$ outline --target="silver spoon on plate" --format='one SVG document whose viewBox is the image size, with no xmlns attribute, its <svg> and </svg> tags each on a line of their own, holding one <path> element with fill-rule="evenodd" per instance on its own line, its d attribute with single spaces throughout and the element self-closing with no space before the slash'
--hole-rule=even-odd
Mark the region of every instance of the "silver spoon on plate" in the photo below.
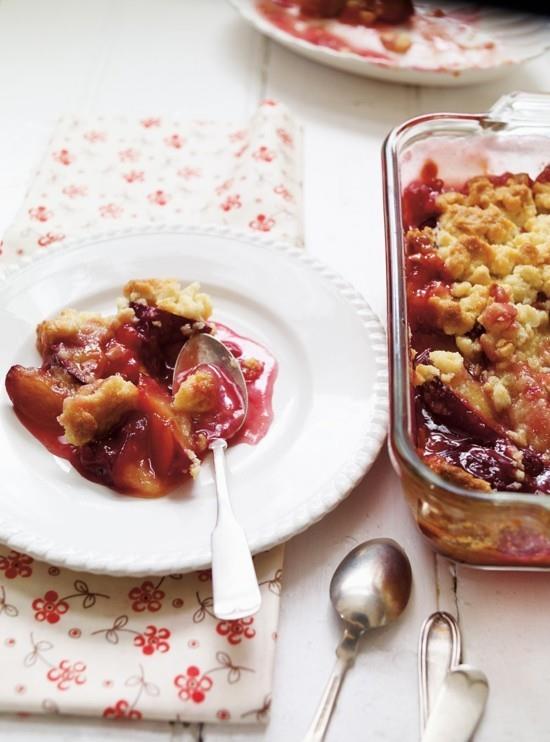
<svg viewBox="0 0 550 742">
<path fill-rule="evenodd" d="M 223 343 L 209 334 L 201 333 L 193 336 L 184 344 L 176 360 L 173 377 L 173 389 L 175 394 L 183 375 L 200 365 L 206 364 L 220 370 L 236 387 L 242 401 L 242 411 L 232 417 L 228 424 L 218 431 L 215 436 L 210 436 L 209 448 L 213 451 L 217 497 L 217 521 L 211 537 L 213 596 L 213 611 L 217 618 L 225 620 L 234 620 L 252 615 L 260 609 L 261 596 L 251 554 L 243 528 L 236 519 L 232 509 L 226 475 L 225 456 L 227 441 L 239 431 L 244 423 L 248 409 L 248 394 L 246 384 L 239 363 Z"/>
<path fill-rule="evenodd" d="M 389 539 L 373 539 L 354 548 L 337 567 L 330 584 L 330 598 L 335 609 L 344 623 L 344 636 L 336 650 L 337 660 L 313 721 L 302 742 L 320 742 L 324 739 L 343 679 L 348 668 L 354 662 L 360 638 L 369 630 L 385 626 L 398 618 L 406 607 L 410 596 L 412 581 L 411 567 L 407 556 L 398 544 Z"/>
</svg>

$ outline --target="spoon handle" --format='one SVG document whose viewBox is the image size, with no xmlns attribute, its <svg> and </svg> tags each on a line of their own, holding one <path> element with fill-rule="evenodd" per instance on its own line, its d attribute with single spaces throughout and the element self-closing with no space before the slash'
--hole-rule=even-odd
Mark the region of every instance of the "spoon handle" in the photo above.
<svg viewBox="0 0 550 742">
<path fill-rule="evenodd" d="M 324 739 L 343 679 L 350 663 L 349 657 L 338 656 L 331 675 L 320 702 L 317 711 L 308 731 L 303 739 L 303 742 L 320 742 Z"/>
<path fill-rule="evenodd" d="M 261 603 L 261 596 L 251 555 L 244 530 L 237 521 L 232 510 L 227 483 L 225 465 L 225 451 L 227 444 L 225 440 L 219 439 L 211 443 L 214 459 L 217 496 L 217 522 L 211 537 L 213 593 L 213 612 L 217 618 L 225 620 L 234 620 L 252 615 L 259 610 Z"/>
<path fill-rule="evenodd" d="M 431 707 L 444 680 L 446 672 L 461 663 L 461 637 L 459 625 L 454 617 L 450 613 L 437 611 L 429 616 L 423 623 L 420 634 L 418 656 L 420 715 L 421 735 L 425 727 L 430 713 Z"/>
</svg>

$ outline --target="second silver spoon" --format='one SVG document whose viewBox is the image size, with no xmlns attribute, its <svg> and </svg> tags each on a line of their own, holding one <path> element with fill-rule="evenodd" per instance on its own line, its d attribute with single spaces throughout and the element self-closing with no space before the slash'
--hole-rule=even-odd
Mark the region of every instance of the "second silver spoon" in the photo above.
<svg viewBox="0 0 550 742">
<path fill-rule="evenodd" d="M 334 607 L 344 624 L 344 635 L 336 651 L 337 659 L 334 669 L 309 730 L 302 742 L 321 742 L 324 738 L 342 681 L 348 668 L 355 658 L 359 640 L 369 630 L 384 626 L 398 618 L 407 605 L 411 591 L 412 575 L 409 560 L 399 545 L 388 539 L 373 539 L 354 548 L 337 567 L 330 584 L 330 597 Z"/>
</svg>

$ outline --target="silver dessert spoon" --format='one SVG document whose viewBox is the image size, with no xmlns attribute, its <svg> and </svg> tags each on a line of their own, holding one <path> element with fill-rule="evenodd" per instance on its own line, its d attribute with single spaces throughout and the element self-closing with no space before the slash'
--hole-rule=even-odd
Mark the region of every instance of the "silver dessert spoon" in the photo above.
<svg viewBox="0 0 550 742">
<path fill-rule="evenodd" d="M 373 539 L 357 546 L 345 557 L 336 570 L 330 583 L 330 598 L 335 609 L 344 623 L 344 636 L 336 650 L 337 660 L 313 721 L 302 742 L 320 742 L 324 739 L 343 679 L 348 668 L 354 661 L 360 639 L 367 631 L 387 625 L 399 617 L 407 605 L 410 595 L 412 583 L 411 567 L 407 556 L 398 544 L 388 539 Z"/>
<path fill-rule="evenodd" d="M 213 612 L 218 619 L 234 620 L 252 615 L 258 611 L 261 605 L 261 596 L 251 554 L 244 530 L 236 519 L 232 509 L 226 475 L 225 454 L 228 439 L 234 436 L 243 425 L 248 409 L 248 394 L 245 381 L 239 363 L 223 343 L 211 335 L 202 333 L 193 336 L 184 344 L 176 360 L 173 377 L 173 391 L 177 391 L 182 375 L 200 364 L 209 364 L 218 368 L 236 385 L 243 402 L 243 413 L 222 430 L 219 437 L 210 440 L 209 448 L 213 450 L 217 498 L 217 520 L 211 537 L 213 596 Z"/>
</svg>

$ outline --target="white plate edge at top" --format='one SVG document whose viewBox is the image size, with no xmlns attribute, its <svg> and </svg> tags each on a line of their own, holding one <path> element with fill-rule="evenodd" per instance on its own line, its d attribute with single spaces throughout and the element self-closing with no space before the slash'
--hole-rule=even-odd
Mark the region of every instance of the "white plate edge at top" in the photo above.
<svg viewBox="0 0 550 742">
<path fill-rule="evenodd" d="M 466 67 L 457 70 L 420 68 L 382 64 L 373 59 L 366 58 L 349 51 L 335 50 L 325 46 L 316 45 L 285 32 L 263 17 L 255 6 L 255 0 L 227 0 L 242 18 L 268 37 L 297 53 L 325 65 L 354 74 L 394 83 L 434 86 L 460 86 L 488 82 L 543 54 L 550 49 L 550 22 L 548 22 L 548 41 L 546 45 L 533 51 L 520 60 L 504 60 L 496 64 L 485 67 Z"/>
<path fill-rule="evenodd" d="M 308 528 L 337 506 L 362 479 L 376 459 L 386 436 L 388 419 L 388 385 L 386 336 L 382 324 L 367 302 L 354 286 L 326 264 L 311 256 L 305 250 L 275 239 L 231 228 L 212 225 L 197 225 L 165 224 L 104 231 L 54 244 L 45 251 L 22 257 L 15 263 L 0 268 L 0 292 L 14 275 L 57 254 L 101 242 L 133 236 L 161 234 L 165 233 L 208 236 L 238 240 L 277 253 L 282 253 L 312 270 L 336 290 L 343 300 L 355 311 L 374 351 L 375 381 L 372 388 L 373 414 L 367 433 L 350 455 L 348 460 L 335 477 L 319 492 L 286 517 L 256 533 L 249 543 L 252 552 L 256 554 L 274 547 Z M 83 554 L 61 549 L 51 542 L 6 523 L 0 513 L 0 541 L 10 547 L 47 563 L 71 569 L 116 576 L 162 575 L 174 572 L 186 572 L 209 567 L 208 563 L 191 559 L 186 562 L 155 558 L 154 554 L 149 555 L 147 565 L 120 564 L 120 560 L 101 551 Z"/>
</svg>

